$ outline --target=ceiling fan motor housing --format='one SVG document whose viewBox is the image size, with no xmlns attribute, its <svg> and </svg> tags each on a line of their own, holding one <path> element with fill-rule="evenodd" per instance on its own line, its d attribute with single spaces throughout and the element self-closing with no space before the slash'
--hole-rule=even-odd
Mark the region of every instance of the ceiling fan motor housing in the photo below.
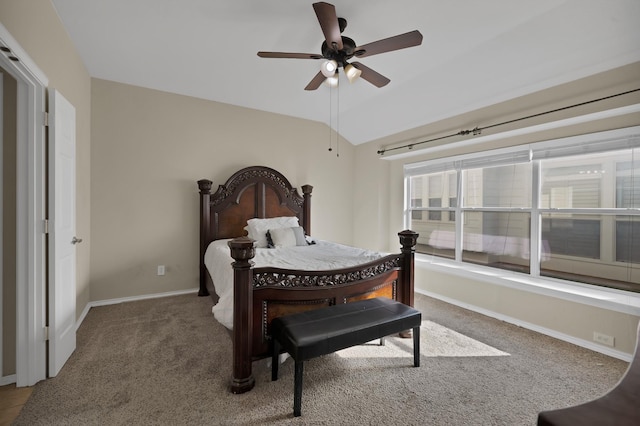
<svg viewBox="0 0 640 426">
<path fill-rule="evenodd" d="M 342 36 L 341 35 L 343 46 L 342 50 L 338 50 L 332 47 L 329 47 L 326 41 L 323 42 L 321 48 L 322 56 L 329 60 L 335 60 L 338 64 L 340 66 L 344 67 L 349 59 L 360 52 L 355 50 L 356 46 L 355 41 L 348 37 Z"/>
</svg>

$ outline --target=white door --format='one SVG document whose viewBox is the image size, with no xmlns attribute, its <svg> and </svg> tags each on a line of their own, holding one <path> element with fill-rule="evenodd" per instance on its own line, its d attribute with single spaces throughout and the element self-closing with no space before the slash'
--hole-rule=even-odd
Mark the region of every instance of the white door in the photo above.
<svg viewBox="0 0 640 426">
<path fill-rule="evenodd" d="M 49 129 L 49 298 L 49 377 L 56 376 L 76 348 L 76 244 L 82 240 L 77 240 L 75 234 L 76 215 L 75 194 L 76 183 L 75 126 L 75 109 L 58 91 L 50 90 L 49 106 L 50 110 Z"/>
</svg>

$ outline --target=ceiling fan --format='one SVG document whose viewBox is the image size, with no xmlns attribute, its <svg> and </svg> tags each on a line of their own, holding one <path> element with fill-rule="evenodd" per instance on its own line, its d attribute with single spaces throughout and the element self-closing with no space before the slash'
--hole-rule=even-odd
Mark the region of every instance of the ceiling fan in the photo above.
<svg viewBox="0 0 640 426">
<path fill-rule="evenodd" d="M 341 35 L 347 25 L 347 21 L 343 18 L 338 18 L 334 5 L 324 2 L 318 2 L 312 4 L 325 38 L 321 47 L 321 54 L 276 52 L 259 51 L 257 56 L 265 58 L 316 59 L 324 59 L 321 70 L 306 86 L 304 90 L 315 90 L 325 81 L 331 85 L 337 85 L 338 77 L 338 70 L 341 66 L 350 82 L 360 77 L 378 87 L 382 87 L 391 82 L 388 78 L 358 62 L 347 62 L 353 57 L 361 58 L 387 52 L 420 45 L 424 36 L 417 30 L 372 42 L 364 45 L 358 45 L 350 38 Z"/>
</svg>

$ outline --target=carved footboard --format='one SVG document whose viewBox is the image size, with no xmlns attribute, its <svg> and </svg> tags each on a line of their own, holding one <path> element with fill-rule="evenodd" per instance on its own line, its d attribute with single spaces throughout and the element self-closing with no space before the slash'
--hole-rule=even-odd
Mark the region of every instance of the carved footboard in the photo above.
<svg viewBox="0 0 640 426">
<path fill-rule="evenodd" d="M 355 267 L 329 271 L 296 271 L 272 268 L 252 268 L 251 260 L 254 256 L 253 240 L 243 237 L 232 240 L 229 244 L 234 261 L 234 291 L 233 372 L 231 391 L 236 394 L 250 391 L 255 384 L 251 369 L 252 361 L 269 356 L 270 325 L 273 318 L 301 311 L 337 304 L 347 303 L 363 299 L 383 296 L 413 306 L 414 296 L 414 256 L 418 233 L 407 230 L 399 233 L 402 253 L 390 255 L 369 263 Z"/>
</svg>

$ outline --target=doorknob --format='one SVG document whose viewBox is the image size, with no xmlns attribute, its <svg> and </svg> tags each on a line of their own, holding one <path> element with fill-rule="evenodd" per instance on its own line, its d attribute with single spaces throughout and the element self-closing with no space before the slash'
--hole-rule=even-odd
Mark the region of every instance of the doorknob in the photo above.
<svg viewBox="0 0 640 426">
<path fill-rule="evenodd" d="M 71 242 L 73 244 L 77 244 L 82 242 L 84 240 L 80 239 L 79 239 L 75 236 L 74 236 Z"/>
</svg>

